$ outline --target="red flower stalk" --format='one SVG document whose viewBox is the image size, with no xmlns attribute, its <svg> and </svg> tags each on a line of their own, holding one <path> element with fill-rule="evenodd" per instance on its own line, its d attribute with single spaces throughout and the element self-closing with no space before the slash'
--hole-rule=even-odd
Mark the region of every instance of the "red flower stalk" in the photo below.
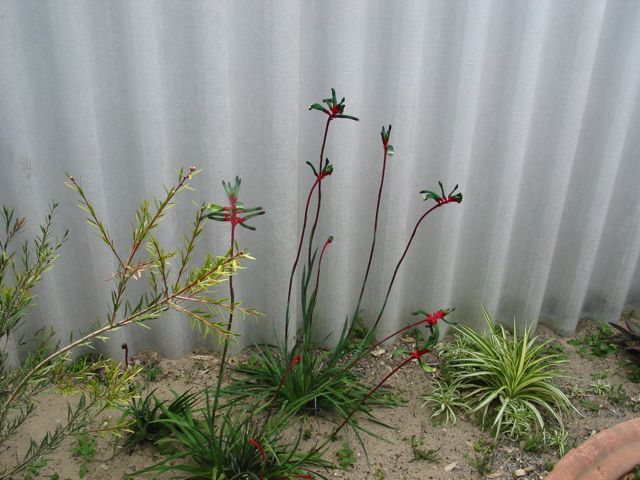
<svg viewBox="0 0 640 480">
<path fill-rule="evenodd" d="M 417 349 L 411 352 L 410 356 L 398 365 L 379 382 L 375 387 L 371 389 L 363 399 L 359 402 L 359 406 L 364 405 L 370 397 L 386 383 L 393 375 L 410 362 L 415 359 L 420 360 L 421 356 L 429 352 L 429 349 Z M 337 428 L 327 438 L 323 444 L 315 450 L 317 451 L 321 450 L 331 439 L 335 437 L 340 430 L 348 423 L 358 409 L 359 408 L 353 408 L 349 414 Z"/>
<path fill-rule="evenodd" d="M 305 479 L 313 479 L 314 477 L 313 475 L 309 474 L 298 474 L 294 475 L 296 478 Z"/>
<path fill-rule="evenodd" d="M 374 225 L 371 247 L 367 265 L 360 293 L 353 317 L 354 321 L 358 316 L 363 296 L 369 275 L 375 248 L 381 200 L 383 189 L 388 155 L 393 153 L 393 147 L 388 144 L 392 127 L 390 124 L 388 130 L 385 130 L 384 125 L 382 128 L 381 134 L 384 151 L 382 170 L 376 205 Z"/>
<path fill-rule="evenodd" d="M 259 442 L 258 442 L 252 438 L 249 438 L 249 442 L 258 450 L 263 460 L 263 465 L 266 464 L 267 460 L 266 454 L 264 449 Z M 261 477 L 262 479 L 262 474 Z"/>
<path fill-rule="evenodd" d="M 309 305 L 308 317 L 309 321 L 309 327 L 312 323 L 313 315 L 313 311 L 315 307 L 316 302 L 319 289 L 319 284 L 320 276 L 322 261 L 325 251 L 329 245 L 333 240 L 333 236 L 330 236 L 325 242 L 320 255 L 317 268 L 316 277 L 316 284 L 314 289 L 312 293 L 312 299 Z"/>
<path fill-rule="evenodd" d="M 424 190 L 420 192 L 423 196 L 423 200 L 427 200 L 432 199 L 436 201 L 436 205 L 427 210 L 417 221 L 407 244 L 400 259 L 396 265 L 381 308 L 376 320 L 373 325 L 372 331 L 375 331 L 381 319 L 384 312 L 394 283 L 399 269 L 405 258 L 414 239 L 418 229 L 423 220 L 432 212 L 442 206 L 452 202 L 457 203 L 461 203 L 463 197 L 461 193 L 455 193 L 458 187 L 458 185 L 447 195 L 444 194 L 444 190 L 441 183 L 438 182 L 442 191 L 442 197 L 432 191 Z"/>
<path fill-rule="evenodd" d="M 287 298 L 287 303 L 285 317 L 285 346 L 288 346 L 288 335 L 290 315 L 290 310 L 291 296 L 294 276 L 299 260 L 307 226 L 309 208 L 313 192 L 317 186 L 319 192 L 322 179 L 332 174 L 333 170 L 333 166 L 325 159 L 324 167 L 320 168 L 319 173 L 311 163 L 307 162 L 311 167 L 316 178 L 309 192 L 305 207 L 303 225 L 296 256 L 294 262 L 290 275 Z M 321 152 L 321 163 L 328 131 L 329 122 L 327 122 L 324 139 Z M 316 222 L 317 224 L 317 215 Z"/>
</svg>

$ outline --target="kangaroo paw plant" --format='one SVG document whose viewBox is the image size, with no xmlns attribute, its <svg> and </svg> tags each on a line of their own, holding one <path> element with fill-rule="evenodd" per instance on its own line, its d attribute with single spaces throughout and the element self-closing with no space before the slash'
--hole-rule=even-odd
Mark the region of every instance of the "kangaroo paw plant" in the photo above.
<svg viewBox="0 0 640 480">
<path fill-rule="evenodd" d="M 440 183 L 441 194 L 428 190 L 420 192 L 424 202 L 431 202 L 417 221 L 400 258 L 397 262 L 378 313 L 371 328 L 360 341 L 354 341 L 356 320 L 359 316 L 361 306 L 374 257 L 384 184 L 389 159 L 395 152 L 390 142 L 392 127 L 381 127 L 382 162 L 371 243 L 359 295 L 352 316 L 347 315 L 336 345 L 327 351 L 321 350 L 315 340 L 314 322 L 321 289 L 320 284 L 322 264 L 332 245 L 340 238 L 331 236 L 319 242 L 316 235 L 322 209 L 323 185 L 334 173 L 334 165 L 324 156 L 331 127 L 336 119 L 359 120 L 353 116 L 345 114 L 346 105 L 344 97 L 339 101 L 333 88 L 330 97 L 311 105 L 310 110 L 322 111 L 326 116 L 318 161 L 315 165 L 308 161 L 313 177 L 305 203 L 302 227 L 289 278 L 284 323 L 284 338 L 274 347 L 257 347 L 256 353 L 250 361 L 235 370 L 242 375 L 227 389 L 227 393 L 237 398 L 251 398 L 258 396 L 269 402 L 278 390 L 278 399 L 284 408 L 291 412 L 302 412 L 306 414 L 334 414 L 344 423 L 356 428 L 356 435 L 361 442 L 358 430 L 364 429 L 354 413 L 361 413 L 376 422 L 371 409 L 372 404 L 386 404 L 388 396 L 379 394 L 379 389 L 364 384 L 351 370 L 376 344 L 375 333 L 383 315 L 399 270 L 418 233 L 419 228 L 426 217 L 437 209 L 449 204 L 459 204 L 462 200 L 462 194 L 457 192 L 457 186 L 447 194 Z M 300 312 L 291 311 L 295 278 L 300 272 Z M 431 348 L 437 341 L 439 333 L 435 326 L 423 351 Z M 285 376 L 293 358 L 301 354 L 300 366 Z M 301 273 L 298 269 L 306 240 L 306 258 Z M 443 319 L 449 311 L 439 311 L 433 319 Z M 386 337 L 384 342 L 407 329 L 403 329 Z M 411 328 L 429 322 L 426 317 Z M 301 325 L 296 333 L 294 325 Z M 278 378 L 285 381 L 279 386 Z M 435 322 L 428 327 L 434 328 Z"/>
</svg>

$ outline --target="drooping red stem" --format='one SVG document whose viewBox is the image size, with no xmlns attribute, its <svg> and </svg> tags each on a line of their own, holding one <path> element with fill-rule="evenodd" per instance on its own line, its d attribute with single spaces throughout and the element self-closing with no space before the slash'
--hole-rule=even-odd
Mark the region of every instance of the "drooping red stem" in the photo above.
<svg viewBox="0 0 640 480">
<path fill-rule="evenodd" d="M 383 143 L 384 151 L 383 165 L 380 182 L 377 199 L 373 234 L 369 257 L 365 274 L 355 311 L 353 317 L 353 321 L 357 318 L 365 289 L 373 258 L 376 242 L 376 238 L 378 225 L 379 213 L 386 169 L 388 152 L 387 151 L 387 143 Z"/>
<path fill-rule="evenodd" d="M 418 359 L 429 351 L 427 348 L 422 350 L 414 350 L 409 357 L 398 365 L 390 372 L 373 388 L 363 398 L 359 403 L 358 407 L 364 405 L 373 394 L 378 390 L 396 373 L 402 368 L 414 359 Z M 350 420 L 359 408 L 353 408 L 349 414 L 345 417 L 343 421 L 327 438 L 323 444 L 315 450 L 317 451 L 321 450 L 330 440 L 334 438 L 337 434 Z"/>
<path fill-rule="evenodd" d="M 330 243 L 332 242 L 333 238 L 334 237 L 329 237 L 325 242 L 325 243 L 322 249 L 321 254 L 319 258 L 317 273 L 316 278 L 316 285 L 313 292 L 317 292 L 319 287 L 320 271 L 322 261 L 325 251 Z"/>
<path fill-rule="evenodd" d="M 387 304 L 391 290 L 395 281 L 399 269 L 404 260 L 413 241 L 420 225 L 425 218 L 433 211 L 450 202 L 441 202 L 443 203 L 438 203 L 425 212 L 416 223 L 412 233 L 402 255 L 395 268 L 381 308 L 376 320 L 373 325 L 371 331 L 375 331 L 381 319 Z"/>
<path fill-rule="evenodd" d="M 276 404 L 281 389 L 287 377 L 295 365 L 296 365 L 300 362 L 302 358 L 300 354 L 296 354 L 290 363 L 282 377 L 275 392 L 274 397 L 272 404 Z"/>
<path fill-rule="evenodd" d="M 399 335 L 420 325 L 428 322 L 428 317 L 426 317 L 419 321 L 418 321 L 390 334 L 378 342 L 370 346 L 365 350 L 364 350 L 360 356 L 355 356 L 353 360 L 345 364 L 343 368 L 333 375 L 332 378 L 336 377 L 341 375 L 351 368 L 356 362 L 369 352 L 381 345 L 392 338 Z"/>
</svg>

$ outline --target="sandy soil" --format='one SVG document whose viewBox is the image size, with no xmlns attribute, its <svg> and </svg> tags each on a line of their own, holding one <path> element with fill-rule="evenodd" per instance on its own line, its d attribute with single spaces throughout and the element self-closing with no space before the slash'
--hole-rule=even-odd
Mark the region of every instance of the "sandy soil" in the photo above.
<svg viewBox="0 0 640 480">
<path fill-rule="evenodd" d="M 386 442 L 365 436 L 368 460 L 351 433 L 347 435 L 358 461 L 350 469 L 327 472 L 329 478 L 389 480 L 456 479 L 490 478 L 495 479 L 542 479 L 558 458 L 556 452 L 526 453 L 520 444 L 500 439 L 490 465 L 490 473 L 482 477 L 470 463 L 469 458 L 475 454 L 473 444 L 480 439 L 491 440 L 489 435 L 468 419 L 461 417 L 455 426 L 433 426 L 427 410 L 422 407 L 421 396 L 430 390 L 432 378 L 411 363 L 388 383 L 407 404 L 396 408 L 377 408 L 374 413 L 381 421 L 397 427 L 393 430 L 373 425 L 370 429 L 386 438 Z M 619 422 L 636 416 L 631 407 L 614 405 L 606 396 L 577 394 L 578 389 L 587 390 L 595 375 L 604 374 L 609 384 L 623 385 L 632 402 L 640 403 L 640 385 L 629 382 L 619 356 L 613 355 L 602 358 L 585 358 L 577 353 L 577 348 L 568 344 L 566 339 L 558 338 L 541 326 L 537 333 L 546 338 L 552 338 L 568 353 L 571 378 L 564 381 L 565 391 L 576 393 L 572 400 L 585 416 L 569 418 L 566 426 L 571 435 L 570 444 L 578 444 L 590 436 Z M 213 383 L 219 360 L 215 353 L 196 349 L 192 354 L 178 360 L 166 360 L 151 352 L 142 352 L 136 359 L 146 364 L 158 364 L 162 372 L 151 385 L 161 397 L 171 397 L 171 391 L 182 392 L 191 388 Z M 85 480 L 120 479 L 127 474 L 153 463 L 161 458 L 155 449 L 150 447 L 129 454 L 121 452 L 113 458 L 113 447 L 106 438 L 100 438 L 98 452 L 94 461 L 89 464 Z M 27 449 L 29 435 L 37 439 L 58 422 L 65 419 L 67 399 L 55 395 L 48 395 L 41 398 L 37 415 L 29 420 L 21 435 L 13 438 L 3 446 L 8 450 L 0 453 L 0 464 L 10 462 L 10 453 Z M 73 442 L 69 440 L 52 457 L 36 478 L 47 479 L 56 472 L 61 479 L 79 479 L 80 462 L 69 451 Z M 371 357 L 359 367 L 363 377 L 372 382 L 386 375 L 397 362 L 390 355 L 395 347 L 387 347 L 386 353 L 377 358 Z M 311 431 L 310 445 L 332 426 L 328 420 L 307 418 L 300 427 Z M 437 449 L 436 462 L 414 460 L 411 444 L 412 436 L 423 440 L 422 449 Z M 326 458 L 336 462 L 336 451 L 340 449 L 345 439 L 344 435 L 331 445 Z M 575 337 L 579 338 L 596 329 L 594 324 L 581 323 Z M 437 364 L 437 358 L 430 353 L 427 362 Z"/>
</svg>

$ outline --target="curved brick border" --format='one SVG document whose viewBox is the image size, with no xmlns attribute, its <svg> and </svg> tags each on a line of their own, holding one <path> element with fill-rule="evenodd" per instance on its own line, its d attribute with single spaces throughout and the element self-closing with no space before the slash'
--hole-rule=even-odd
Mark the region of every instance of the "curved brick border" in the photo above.
<svg viewBox="0 0 640 480">
<path fill-rule="evenodd" d="M 550 474 L 546 476 L 546 480 L 618 480 L 640 463 L 640 417 L 638 417 L 618 424 L 592 437 L 576 448 L 569 451 L 555 466 Z"/>
</svg>

